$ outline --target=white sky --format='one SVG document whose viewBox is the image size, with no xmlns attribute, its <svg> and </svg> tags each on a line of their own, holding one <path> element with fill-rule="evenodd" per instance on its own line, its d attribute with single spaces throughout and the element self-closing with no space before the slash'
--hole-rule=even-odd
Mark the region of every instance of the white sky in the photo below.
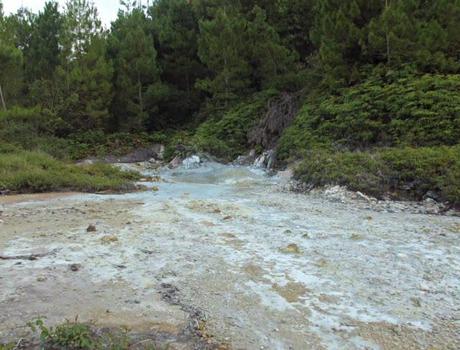
<svg viewBox="0 0 460 350">
<path fill-rule="evenodd" d="M 110 26 L 110 22 L 116 18 L 119 6 L 119 0 L 93 0 L 93 1 L 98 9 L 99 15 L 104 25 L 108 27 Z M 46 0 L 3 0 L 4 10 L 6 14 L 17 11 L 17 9 L 23 6 L 30 9 L 36 13 L 43 9 Z M 61 7 L 65 4 L 66 0 L 58 0 L 58 2 L 61 6 Z"/>
</svg>

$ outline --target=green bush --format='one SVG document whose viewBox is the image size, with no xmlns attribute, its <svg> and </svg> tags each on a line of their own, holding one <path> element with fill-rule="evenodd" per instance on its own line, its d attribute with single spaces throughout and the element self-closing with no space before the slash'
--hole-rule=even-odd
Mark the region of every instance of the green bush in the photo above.
<svg viewBox="0 0 460 350">
<path fill-rule="evenodd" d="M 333 153 L 322 150 L 312 150 L 295 171 L 296 178 L 313 186 L 336 185 L 346 186 L 351 190 L 359 191 L 379 197 L 385 194 L 391 194 L 394 198 L 413 199 L 420 200 L 429 190 L 437 194 L 440 199 L 449 201 L 453 203 L 460 203 L 460 145 L 452 147 L 442 146 L 438 147 L 406 148 L 397 149 L 393 148 L 382 149 L 374 152 L 339 152 Z"/>
<path fill-rule="evenodd" d="M 46 326 L 43 320 L 39 319 L 28 323 L 28 325 L 34 333 L 38 333 L 40 338 L 40 348 L 45 349 L 92 350 L 122 350 L 129 349 L 133 346 L 135 346 L 129 338 L 126 330 L 122 329 L 104 330 L 98 330 L 92 325 L 78 322 L 77 317 L 74 322 L 67 321 L 54 327 L 50 327 Z"/>
<path fill-rule="evenodd" d="M 89 192 L 107 190 L 121 191 L 133 188 L 131 182 L 139 178 L 139 174 L 131 172 L 124 172 L 109 165 L 105 164 L 99 164 L 80 166 L 65 163 L 57 160 L 46 154 L 41 152 L 23 151 L 10 152 L 0 153 L 0 189 L 18 192 L 38 192 L 72 190 Z"/>
<path fill-rule="evenodd" d="M 286 130 L 280 142 L 278 155 L 282 159 L 298 156 L 310 149 L 318 147 L 336 150 L 359 150 L 375 147 L 411 146 L 416 147 L 425 146 L 456 145 L 460 139 L 460 75 L 439 75 L 435 74 L 419 76 L 408 74 L 404 75 L 396 74 L 375 75 L 363 83 L 340 91 L 338 95 L 323 94 L 311 96 L 306 102 L 293 125 Z"/>
<path fill-rule="evenodd" d="M 248 132 L 257 122 L 262 116 L 267 104 L 267 101 L 277 93 L 273 90 L 268 90 L 258 94 L 249 100 L 242 102 L 220 116 L 216 116 L 206 121 L 198 127 L 195 134 L 192 139 L 193 144 L 200 150 L 207 152 L 223 160 L 229 161 L 246 152 L 248 145 Z"/>
</svg>

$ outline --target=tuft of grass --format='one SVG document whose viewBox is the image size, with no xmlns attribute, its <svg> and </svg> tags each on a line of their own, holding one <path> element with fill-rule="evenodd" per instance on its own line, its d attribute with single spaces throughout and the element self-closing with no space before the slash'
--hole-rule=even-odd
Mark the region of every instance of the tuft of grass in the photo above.
<svg viewBox="0 0 460 350">
<path fill-rule="evenodd" d="M 460 145 L 450 147 L 446 146 L 413 148 L 409 147 L 401 148 L 386 148 L 374 151 L 364 152 L 333 152 L 317 149 L 309 153 L 300 164 L 295 171 L 296 178 L 313 186 L 338 185 L 346 186 L 351 190 L 360 191 L 378 197 L 389 194 L 396 198 L 421 200 L 428 191 L 437 195 L 440 199 L 456 204 L 460 203 Z"/>
<path fill-rule="evenodd" d="M 64 191 L 73 191 L 92 192 L 108 190 L 119 191 L 126 191 L 134 188 L 131 182 L 140 178 L 140 174 L 133 172 L 125 172 L 106 164 L 99 164 L 79 166 L 63 162 L 55 159 L 49 155 L 41 152 L 26 151 L 10 148 L 9 151 L 0 152 L 0 190 L 7 190 L 20 193 L 31 192 Z"/>
</svg>

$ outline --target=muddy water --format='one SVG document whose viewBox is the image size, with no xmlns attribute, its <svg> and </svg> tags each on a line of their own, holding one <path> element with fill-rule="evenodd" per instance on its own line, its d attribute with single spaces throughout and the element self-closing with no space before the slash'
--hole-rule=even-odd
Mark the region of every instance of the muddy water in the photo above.
<svg viewBox="0 0 460 350">
<path fill-rule="evenodd" d="M 225 344 L 237 349 L 459 349 L 460 343 L 460 218 L 398 212 L 376 212 L 354 203 L 337 203 L 318 195 L 297 195 L 280 191 L 277 177 L 269 177 L 260 170 L 209 163 L 196 169 L 161 170 L 163 181 L 146 186 L 157 186 L 159 190 L 118 196 L 72 195 L 4 203 L 0 226 L 0 255 L 46 254 L 35 260 L 0 260 L 0 340 L 14 339 L 26 333 L 25 323 L 38 316 L 46 317 L 50 324 L 76 317 L 103 326 L 123 326 L 132 331 L 150 335 L 175 348 L 205 348 L 208 342 Z M 97 232 L 85 231 L 89 224 L 96 225 Z"/>
</svg>

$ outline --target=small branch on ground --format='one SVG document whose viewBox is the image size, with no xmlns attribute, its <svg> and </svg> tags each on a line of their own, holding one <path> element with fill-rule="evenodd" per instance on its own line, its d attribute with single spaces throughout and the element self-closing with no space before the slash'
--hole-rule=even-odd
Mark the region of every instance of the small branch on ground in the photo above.
<svg viewBox="0 0 460 350">
<path fill-rule="evenodd" d="M 57 249 L 55 249 L 49 252 L 38 254 L 21 255 L 13 256 L 8 256 L 0 255 L 0 260 L 36 260 L 43 257 L 54 254 L 55 253 L 59 250 Z"/>
</svg>

